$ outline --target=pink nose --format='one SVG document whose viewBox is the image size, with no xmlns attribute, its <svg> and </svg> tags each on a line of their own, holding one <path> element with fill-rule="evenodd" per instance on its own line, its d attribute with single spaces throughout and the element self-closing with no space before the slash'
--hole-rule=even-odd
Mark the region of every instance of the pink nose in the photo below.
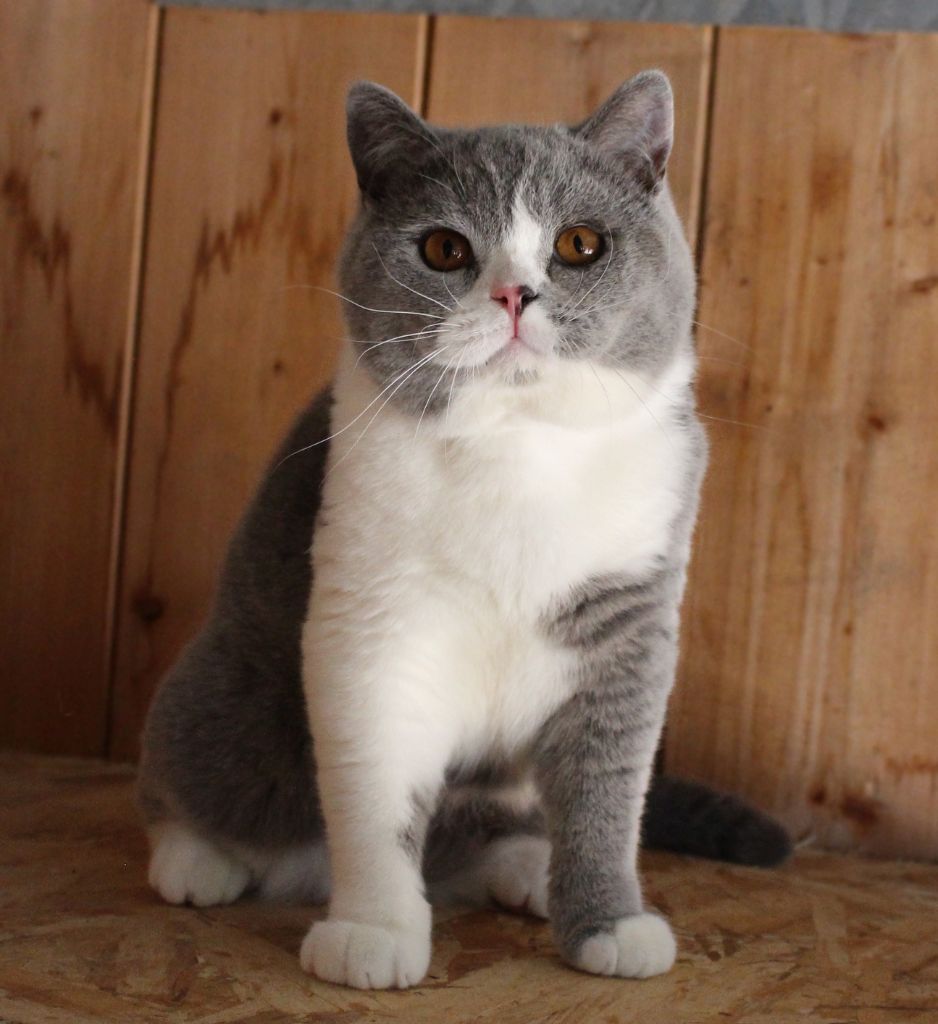
<svg viewBox="0 0 938 1024">
<path fill-rule="evenodd" d="M 512 322 L 514 338 L 518 336 L 518 323 L 525 307 L 538 296 L 530 287 L 523 285 L 507 285 L 495 287 L 490 294 L 491 299 L 502 305 L 505 309 Z"/>
</svg>

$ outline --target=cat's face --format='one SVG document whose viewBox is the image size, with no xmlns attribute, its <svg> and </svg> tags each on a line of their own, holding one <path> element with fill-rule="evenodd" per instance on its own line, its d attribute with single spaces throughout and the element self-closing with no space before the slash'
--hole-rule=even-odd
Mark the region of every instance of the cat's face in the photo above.
<svg viewBox="0 0 938 1024">
<path fill-rule="evenodd" d="M 442 407 L 451 393 L 471 381 L 524 386 L 561 361 L 573 361 L 656 377 L 688 342 L 694 288 L 691 259 L 662 176 L 671 144 L 671 91 L 663 75 L 648 72 L 623 86 L 590 120 L 576 128 L 497 127 L 466 131 L 435 129 L 416 117 L 395 96 L 374 85 L 356 85 L 349 98 L 349 141 L 363 196 L 362 210 L 351 231 L 342 259 L 341 280 L 351 337 L 361 359 L 395 403 L 419 413 Z"/>
</svg>

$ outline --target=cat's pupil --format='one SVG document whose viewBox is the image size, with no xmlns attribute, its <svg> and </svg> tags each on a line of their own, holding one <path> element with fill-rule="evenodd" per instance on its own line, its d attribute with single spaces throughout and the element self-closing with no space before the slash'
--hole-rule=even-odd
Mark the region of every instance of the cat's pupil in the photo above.
<svg viewBox="0 0 938 1024">
<path fill-rule="evenodd" d="M 454 248 L 453 244 L 451 240 L 447 239 L 443 244 L 443 253 L 444 257 L 448 260 L 453 256 L 454 252 Z"/>
<path fill-rule="evenodd" d="M 586 248 L 579 233 L 576 233 L 573 240 L 574 247 L 578 254 L 583 254 Z"/>
</svg>

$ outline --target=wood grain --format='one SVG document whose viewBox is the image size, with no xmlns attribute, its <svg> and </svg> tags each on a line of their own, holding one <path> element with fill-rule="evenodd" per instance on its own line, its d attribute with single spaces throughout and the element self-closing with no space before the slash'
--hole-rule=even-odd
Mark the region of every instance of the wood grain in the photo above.
<svg viewBox="0 0 938 1024">
<path fill-rule="evenodd" d="M 329 377 L 342 328 L 336 299 L 310 286 L 333 286 L 332 268 L 358 197 L 344 145 L 344 94 L 350 81 L 362 77 L 378 80 L 414 102 L 422 75 L 425 18 L 374 15 L 276 14 L 175 9 L 165 13 L 152 192 L 123 567 L 118 616 L 112 754 L 133 756 L 145 708 L 157 681 L 205 614 L 227 539 L 274 446 L 299 408 Z"/>
<path fill-rule="evenodd" d="M 938 856 L 938 432 L 936 325 L 938 321 L 938 135 L 933 130 L 938 37 L 817 35 L 793 31 L 730 30 L 720 34 L 705 232 L 701 307 L 702 399 L 706 413 L 746 425 L 710 422 L 714 458 L 706 487 L 686 616 L 682 681 L 672 708 L 667 749 L 670 768 L 742 790 L 782 815 L 796 831 L 830 845 L 929 858 Z"/>
<path fill-rule="evenodd" d="M 713 30 L 709 27 L 574 21 L 441 17 L 435 20 L 427 106 L 429 119 L 452 125 L 506 122 L 576 123 L 592 113 L 621 82 L 641 70 L 658 66 L 670 76 L 675 93 L 676 125 L 674 153 L 668 172 L 674 196 L 692 242 L 696 238 Z"/>
<path fill-rule="evenodd" d="M 117 447 L 121 430 L 124 352 L 131 307 L 135 207 L 140 166 L 140 139 L 154 11 L 140 0 L 0 0 L 0 463 L 0 743 L 58 752 L 101 753 L 105 744 L 107 695 L 106 609 Z"/>
<path fill-rule="evenodd" d="M 232 906 L 198 909 L 165 905 L 146 887 L 146 849 L 132 797 L 133 777 L 127 767 L 63 759 L 15 759 L 0 754 L 0 817 L 9 826 L 0 842 L 0 876 L 3 880 L 3 941 L 0 945 L 0 1018 L 21 1024 L 158 1024 L 183 1021 L 223 1024 L 369 1024 L 381 1021 L 433 1024 L 607 1024 L 622 1022 L 717 1024 L 933 1024 L 938 986 L 938 868 L 803 851 L 784 871 L 761 871 L 659 854 L 646 856 L 647 896 L 670 917 L 678 938 L 678 960 L 671 973 L 644 981 L 591 977 L 562 965 L 545 922 L 492 910 L 448 909 L 436 912 L 433 956 L 427 981 L 408 992 L 365 992 L 324 984 L 301 973 L 297 953 L 304 931 L 321 910 L 244 900 Z"/>
</svg>

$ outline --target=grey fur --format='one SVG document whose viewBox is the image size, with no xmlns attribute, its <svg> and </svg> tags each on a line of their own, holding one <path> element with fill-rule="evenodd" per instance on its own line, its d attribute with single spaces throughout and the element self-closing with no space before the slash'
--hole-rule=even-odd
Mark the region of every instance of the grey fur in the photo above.
<svg viewBox="0 0 938 1024">
<path fill-rule="evenodd" d="M 303 703 L 298 639 L 311 583 L 308 554 L 328 447 L 330 398 L 327 391 L 308 405 L 278 450 L 231 543 L 211 618 L 165 677 L 146 720 L 138 795 L 147 822 L 181 819 L 205 835 L 263 850 L 279 850 L 320 838 L 324 832 L 315 789 L 315 770 Z M 703 787 L 661 779 L 661 789 L 651 793 L 644 826 L 655 845 L 750 863 L 783 859 L 788 847 L 774 824 L 743 805 Z M 513 831 L 538 831 L 541 812 L 518 816 L 483 793 L 512 781 L 512 765 L 493 762 L 477 766 L 452 765 L 447 775 L 447 788 L 429 827 L 424 859 L 427 878 L 437 881 L 469 860 L 481 842 Z M 590 596 L 596 611 L 604 601 L 608 611 L 620 600 L 617 580 L 594 581 L 571 598 L 571 609 L 557 610 L 544 626 L 573 643 L 585 625 L 573 612 Z M 475 796 L 451 799 L 450 795 L 468 787 Z M 736 837 L 750 836 L 737 851 Z M 758 849 L 761 836 L 767 837 L 765 851 Z"/>
<path fill-rule="evenodd" d="M 642 902 L 635 861 L 643 803 L 673 678 L 677 649 L 677 612 L 681 582 L 677 569 L 661 570 L 648 579 L 595 589 L 591 598 L 579 591 L 553 621 L 553 633 L 580 652 L 580 690 L 547 721 L 535 745 L 535 757 L 552 845 L 551 888 L 551 918 L 559 944 L 569 959 L 574 959 L 581 942 L 600 931 L 612 931 L 617 919 L 642 912 Z"/>
<path fill-rule="evenodd" d="M 557 225 L 603 216 L 609 230 L 610 251 L 585 271 L 552 264 L 549 285 L 536 300 L 549 305 L 568 342 L 559 355 L 655 372 L 688 343 L 694 289 L 690 261 L 661 181 L 669 132 L 670 91 L 662 75 L 652 74 L 625 86 L 580 129 L 507 127 L 452 132 L 427 125 L 380 86 L 355 86 L 349 97 L 349 141 L 364 197 L 343 256 L 342 278 L 351 330 L 377 380 L 387 382 L 436 344 L 431 331 L 397 345 L 376 343 L 436 323 L 433 299 L 446 304 L 471 285 L 471 270 L 441 276 L 417 257 L 416 242 L 429 227 L 445 226 L 465 231 L 481 261 L 507 228 L 516 189 L 535 216 Z M 551 911 L 560 946 L 572 958 L 583 939 L 642 907 L 638 880 L 623 854 L 637 844 L 643 804 L 675 666 L 678 610 L 706 447 L 688 394 L 683 424 L 697 448 L 667 555 L 643 578 L 609 576 L 587 580 L 542 617 L 544 634 L 579 656 L 578 692 L 545 723 L 531 752 L 514 752 L 481 765 L 450 764 L 442 794 L 414 795 L 414 819 L 397 837 L 434 883 L 463 868 L 489 842 L 504 835 L 549 833 L 553 846 Z M 300 639 L 311 583 L 309 552 L 315 524 L 345 511 L 320 505 L 330 426 L 329 391 L 309 404 L 280 448 L 231 542 L 211 617 L 164 680 L 148 716 L 140 776 L 141 805 L 149 822 L 175 821 L 230 847 L 274 855 L 318 840 L 324 835 L 301 681 Z M 772 863 L 788 853 L 787 839 L 775 824 L 740 803 L 693 784 L 664 779 L 653 784 L 645 828 L 658 845 L 756 863 Z M 496 788 L 517 780 L 527 756 L 536 773 L 544 806 L 514 812 L 497 797 Z M 424 410 L 438 372 L 416 373 L 392 398 L 414 414 Z M 563 312 L 579 288 L 595 287 L 587 313 L 575 318 Z"/>
<path fill-rule="evenodd" d="M 617 919 L 643 911 L 636 859 L 644 803 L 677 663 L 679 610 L 684 587 L 688 555 L 706 457 L 706 439 L 688 403 L 685 429 L 693 440 L 695 457 L 684 485 L 681 507 L 673 520 L 667 554 L 642 578 L 612 576 L 588 580 L 570 595 L 565 605 L 547 614 L 547 629 L 561 643 L 580 652 L 579 691 L 547 721 L 535 745 L 535 760 L 552 844 L 550 914 L 558 944 L 572 962 L 584 940 L 599 932 L 613 932 Z"/>
<path fill-rule="evenodd" d="M 676 348 L 687 344 L 694 299 L 693 267 L 683 253 L 683 234 L 669 201 L 657 202 L 670 141 L 671 89 L 661 72 L 645 72 L 621 88 L 581 127 L 500 126 L 464 131 L 438 128 L 425 123 L 387 90 L 368 84 L 355 85 L 348 96 L 349 144 L 363 193 L 362 209 L 350 231 L 342 257 L 340 277 L 351 333 L 380 384 L 389 384 L 441 343 L 434 331 L 449 308 L 470 290 L 482 265 L 509 229 L 514 201 L 519 197 L 535 219 L 548 227 L 543 258 L 549 278 L 536 299 L 563 332 L 559 356 L 655 373 L 672 361 Z M 451 389 L 469 379 L 471 371 L 455 369 L 434 392 L 440 369 L 430 362 L 390 390 L 389 398 L 414 413 L 440 411 Z M 476 265 L 444 275 L 426 266 L 416 243 L 432 229 L 443 226 L 457 230 L 472 240 Z M 606 235 L 607 250 L 597 262 L 581 268 L 567 266 L 552 253 L 552 238 L 566 225 L 597 222 Z M 590 301 L 578 306 L 576 299 L 586 294 Z M 409 312 L 376 313 L 375 309 Z"/>
<path fill-rule="evenodd" d="M 194 824 L 203 833 L 261 848 L 280 848 L 311 841 L 323 835 L 301 680 L 300 634 L 306 611 L 311 580 L 308 553 L 313 521 L 318 513 L 329 429 L 331 399 L 327 391 L 313 402 L 290 431 L 235 533 L 225 562 L 213 611 L 206 625 L 168 673 L 149 710 L 144 736 L 139 788 L 149 821 L 175 816 Z"/>
</svg>

